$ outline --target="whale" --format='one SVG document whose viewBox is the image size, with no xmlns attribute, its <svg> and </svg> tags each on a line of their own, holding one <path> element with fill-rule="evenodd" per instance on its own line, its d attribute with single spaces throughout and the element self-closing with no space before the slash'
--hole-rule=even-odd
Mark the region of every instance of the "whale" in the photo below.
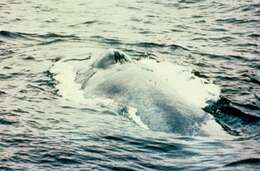
<svg viewBox="0 0 260 171">
<path fill-rule="evenodd" d="M 183 135 L 218 136 L 229 136 L 209 113 L 205 112 L 203 109 L 207 104 L 207 100 L 217 100 L 220 92 L 219 87 L 207 81 L 192 74 L 186 67 L 175 64 L 167 59 L 159 61 L 149 57 L 138 60 L 133 59 L 121 51 L 114 49 L 110 49 L 100 56 L 95 58 L 92 63 L 85 66 L 85 71 L 80 74 L 76 74 L 75 79 L 77 83 L 81 85 L 81 88 L 84 93 L 84 98 L 91 99 L 97 97 L 112 100 L 117 108 L 117 112 L 122 115 L 127 117 L 141 127 L 154 131 L 158 131 Z"/>
</svg>

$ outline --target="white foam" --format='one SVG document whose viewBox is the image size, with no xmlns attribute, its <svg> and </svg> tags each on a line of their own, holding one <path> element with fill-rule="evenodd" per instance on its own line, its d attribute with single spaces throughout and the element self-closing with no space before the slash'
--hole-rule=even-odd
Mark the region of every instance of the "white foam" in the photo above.
<svg viewBox="0 0 260 171">
<path fill-rule="evenodd" d="M 147 125 L 143 123 L 140 117 L 140 116 L 137 115 L 137 111 L 139 111 L 135 108 L 130 106 L 127 106 L 127 117 L 141 127 L 145 129 L 149 129 L 149 127 Z"/>
<path fill-rule="evenodd" d="M 58 94 L 62 96 L 65 99 L 67 99 L 74 102 L 79 102 L 77 103 L 83 102 L 86 100 L 83 95 L 83 91 L 81 89 L 81 85 L 76 83 L 75 80 L 74 82 L 76 76 L 76 72 L 73 67 L 73 66 L 68 63 L 62 62 L 57 62 L 54 67 L 52 67 L 51 71 L 54 75 L 54 79 L 59 82 L 58 83 L 56 86 L 56 87 L 58 90 Z"/>
<path fill-rule="evenodd" d="M 73 63 L 69 62 L 64 62 L 60 61 L 62 62 L 57 62 L 51 69 L 51 71 L 54 75 L 54 79 L 59 83 L 55 86 L 58 90 L 58 94 L 63 97 L 63 99 L 74 105 L 78 105 L 87 104 L 88 106 L 95 107 L 102 105 L 111 106 L 115 106 L 113 100 L 111 99 L 107 99 L 101 98 L 94 96 L 91 98 L 87 98 L 84 96 L 84 92 L 81 88 L 81 84 L 76 82 L 75 79 L 76 79 L 77 71 Z"/>
<path fill-rule="evenodd" d="M 209 120 L 206 123 L 201 126 L 201 129 L 209 136 L 213 138 L 218 138 L 233 139 L 233 136 L 232 136 L 225 131 L 213 118 Z"/>
</svg>

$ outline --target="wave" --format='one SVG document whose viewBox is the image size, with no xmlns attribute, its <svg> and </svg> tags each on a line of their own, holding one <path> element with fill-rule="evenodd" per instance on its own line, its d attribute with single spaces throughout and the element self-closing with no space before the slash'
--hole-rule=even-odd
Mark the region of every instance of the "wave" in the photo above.
<svg viewBox="0 0 260 171">
<path fill-rule="evenodd" d="M 260 158 L 248 158 L 246 159 L 238 160 L 227 164 L 224 166 L 229 167 L 239 167 L 248 165 L 250 168 L 254 168 L 255 167 L 259 168 L 260 166 Z"/>
<path fill-rule="evenodd" d="M 255 11 L 256 9 L 260 9 L 260 7 L 259 3 L 253 4 L 255 3 L 252 4 L 244 5 L 240 7 L 242 11 L 246 11 L 244 12 L 251 11 Z"/>
<path fill-rule="evenodd" d="M 74 27 L 82 25 L 89 25 L 87 26 L 98 23 L 100 21 L 96 20 L 88 20 L 90 21 L 86 21 L 81 23 L 70 25 L 68 26 L 73 27 Z"/>
<path fill-rule="evenodd" d="M 227 97 L 221 96 L 220 95 L 220 99 L 216 102 L 214 102 L 209 105 L 204 108 L 204 110 L 212 114 L 216 119 L 223 127 L 225 130 L 231 134 L 236 135 L 258 135 L 260 130 L 259 128 L 260 122 L 260 115 L 244 112 L 240 110 L 238 106 L 244 106 L 247 108 L 253 107 L 253 106 L 245 104 L 240 104 L 233 102 L 229 99 Z"/>
<path fill-rule="evenodd" d="M 40 34 L 36 35 L 39 37 L 46 38 L 79 38 L 77 36 L 73 35 L 65 35 L 54 33 L 48 33 L 44 34 Z"/>
<path fill-rule="evenodd" d="M 16 123 L 17 122 L 9 120 L 2 118 L 0 118 L 0 125 L 11 125 Z"/>
<path fill-rule="evenodd" d="M 17 39 L 36 43 L 36 45 L 47 45 L 49 44 L 61 42 L 69 40 L 79 40 L 80 38 L 74 35 L 66 35 L 54 33 L 48 33 L 42 34 L 30 33 L 18 32 L 14 32 L 2 30 L 1 32 L 0 30 L 0 39 L 1 37 L 5 39 L 6 39 L 3 43 L 7 40 Z"/>
<path fill-rule="evenodd" d="M 254 33 L 253 34 L 249 34 L 248 36 L 254 38 L 259 38 L 260 36 L 260 34 Z"/>
<path fill-rule="evenodd" d="M 151 42 L 139 42 L 141 43 L 131 44 L 129 45 L 135 46 L 147 48 L 170 48 L 174 50 L 179 49 L 187 51 L 188 51 L 190 50 L 186 48 L 176 44 L 163 44 Z"/>
<path fill-rule="evenodd" d="M 232 55 L 227 55 L 215 54 L 202 52 L 196 51 L 192 51 L 193 54 L 201 55 L 202 56 L 206 56 L 212 59 L 219 59 L 232 60 L 237 59 L 245 61 L 249 61 L 251 60 L 245 57 L 246 56 Z"/>
<path fill-rule="evenodd" d="M 98 42 L 107 44 L 112 45 L 123 45 L 131 47 L 151 48 L 170 48 L 172 50 L 180 49 L 186 51 L 190 51 L 190 50 L 180 45 L 176 44 L 168 44 L 152 42 L 138 42 L 134 43 L 130 42 L 124 42 L 118 39 L 114 38 L 108 38 L 101 36 L 92 36 L 91 38 L 95 39 L 95 41 L 99 41 Z"/>
<path fill-rule="evenodd" d="M 0 35 L 1 37 L 12 38 L 20 38 L 18 37 L 23 38 L 25 38 L 25 36 L 30 35 L 32 34 L 23 33 L 19 32 L 14 32 L 6 31 L 2 30 L 1 32 L 0 30 Z"/>
<path fill-rule="evenodd" d="M 73 35 L 63 35 L 55 33 L 38 34 L 34 33 L 30 33 L 18 32 L 14 32 L 2 30 L 1 32 L 0 30 L 0 36 L 4 37 L 15 38 L 23 37 L 27 36 L 34 37 L 51 38 L 74 38 L 77 36 Z"/>
<path fill-rule="evenodd" d="M 226 18 L 224 19 L 217 19 L 216 22 L 223 23 L 238 24 L 253 23 L 257 23 L 260 21 L 258 20 L 250 19 L 252 20 L 244 19 L 230 18 Z"/>
</svg>

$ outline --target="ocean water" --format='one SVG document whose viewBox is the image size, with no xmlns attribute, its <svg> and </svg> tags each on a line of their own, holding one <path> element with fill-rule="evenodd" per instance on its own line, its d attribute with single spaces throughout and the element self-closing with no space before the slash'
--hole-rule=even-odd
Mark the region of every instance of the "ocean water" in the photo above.
<svg viewBox="0 0 260 171">
<path fill-rule="evenodd" d="M 260 170 L 260 164 L 260 6 L 258 0 L 217 1 L 211 0 L 149 0 L 145 1 L 139 0 L 123 1 L 115 0 L 101 1 L 77 0 L 73 1 L 59 0 L 31 1 L 1 0 L 0 5 L 0 170 Z M 133 59 L 134 63 L 128 64 L 117 64 L 107 69 L 93 69 L 95 61 L 101 58 L 110 49 L 117 49 Z M 191 127 L 176 119 L 177 114 L 192 116 L 193 112 L 195 116 L 206 116 L 211 118 L 207 124 Z M 201 128 L 207 132 L 206 135 L 192 133 Z M 109 84 L 117 88 L 108 92 Z M 167 119 L 162 115 L 167 113 Z"/>
</svg>

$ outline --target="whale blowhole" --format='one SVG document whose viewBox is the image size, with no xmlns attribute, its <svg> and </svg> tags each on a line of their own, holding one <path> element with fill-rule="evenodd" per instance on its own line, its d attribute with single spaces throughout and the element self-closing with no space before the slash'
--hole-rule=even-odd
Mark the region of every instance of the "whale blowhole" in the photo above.
<svg viewBox="0 0 260 171">
<path fill-rule="evenodd" d="M 121 51 L 115 49 L 111 49 L 107 51 L 100 59 L 95 62 L 94 67 L 97 68 L 105 69 L 111 66 L 111 65 L 119 63 L 122 64 L 127 62 L 131 62 L 131 61 L 130 57 L 126 55 L 126 54 Z"/>
</svg>

